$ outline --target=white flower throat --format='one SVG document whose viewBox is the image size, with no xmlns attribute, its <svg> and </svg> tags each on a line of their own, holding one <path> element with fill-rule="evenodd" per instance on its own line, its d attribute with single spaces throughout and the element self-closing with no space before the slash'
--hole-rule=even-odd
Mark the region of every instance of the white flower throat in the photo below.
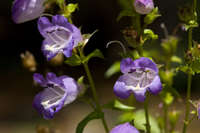
<svg viewBox="0 0 200 133">
<path fill-rule="evenodd" d="M 139 69 L 137 69 L 133 72 L 125 74 L 125 78 L 126 78 L 125 82 L 128 90 L 139 91 L 144 89 L 148 87 L 152 82 L 156 75 L 156 72 L 155 71 L 150 69 L 144 70 L 142 70 L 138 68 Z"/>
</svg>

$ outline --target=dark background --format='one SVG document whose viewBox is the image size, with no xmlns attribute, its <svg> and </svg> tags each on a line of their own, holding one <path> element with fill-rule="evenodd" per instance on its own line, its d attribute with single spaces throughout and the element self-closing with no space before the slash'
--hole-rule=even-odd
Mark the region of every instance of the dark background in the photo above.
<svg viewBox="0 0 200 133">
<path fill-rule="evenodd" d="M 12 0 L 2 0 L 0 3 L 0 75 L 0 129 L 2 128 L 3 133 L 23 133 L 22 130 L 27 128 L 33 131 L 37 121 L 41 119 L 32 107 L 32 100 L 34 96 L 38 91 L 36 87 L 33 87 L 32 77 L 32 73 L 24 69 L 21 64 L 20 55 L 23 52 L 27 50 L 31 51 L 35 56 L 39 67 L 38 71 L 42 73 L 47 65 L 46 59 L 43 56 L 40 49 L 43 38 L 39 33 L 37 29 L 37 20 L 36 20 L 21 24 L 14 24 L 11 18 L 11 12 Z M 108 49 L 104 48 L 108 42 L 112 40 L 119 40 L 124 42 L 121 32 L 122 27 L 121 23 L 116 21 L 116 17 L 118 16 L 120 9 L 119 5 L 117 4 L 117 0 L 79 0 L 79 10 L 74 13 L 73 20 L 76 26 L 82 26 L 82 33 L 91 33 L 97 29 L 99 30 L 91 39 L 86 48 L 86 53 L 98 48 L 103 52 L 106 58 L 105 60 L 95 59 L 90 64 L 93 73 L 98 86 L 100 96 L 103 103 L 105 99 L 109 99 L 114 96 L 112 93 L 112 87 L 117 77 L 116 75 L 111 79 L 104 79 L 103 73 L 115 60 L 119 60 L 120 58 L 117 52 L 122 49 L 115 44 Z M 159 36 L 160 41 L 164 36 L 163 32 L 159 25 L 162 21 L 165 23 L 170 34 L 174 28 L 179 22 L 177 14 L 177 8 L 187 0 L 156 0 L 155 5 L 159 7 L 160 12 L 163 16 L 150 26 Z M 77 78 L 85 73 L 81 67 L 71 68 L 67 66 L 64 66 L 65 73 L 70 76 Z M 175 80 L 179 92 L 184 94 L 185 91 L 186 79 L 185 75 L 180 73 Z M 199 92 L 199 76 L 195 76 L 193 84 L 193 92 Z M 198 42 L 199 36 L 198 30 L 194 33 L 194 37 Z M 178 33 L 182 38 L 186 38 L 187 33 Z M 56 68 L 51 67 L 47 70 L 56 72 Z M 186 45 L 183 39 L 181 46 L 184 49 Z M 33 124 L 26 125 L 28 123 L 35 123 Z M 196 98 L 198 98 L 197 94 Z"/>
</svg>

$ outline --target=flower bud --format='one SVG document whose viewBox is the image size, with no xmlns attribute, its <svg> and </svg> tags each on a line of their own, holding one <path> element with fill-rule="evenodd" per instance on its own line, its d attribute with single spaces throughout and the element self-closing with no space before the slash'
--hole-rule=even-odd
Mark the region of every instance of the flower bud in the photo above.
<svg viewBox="0 0 200 133">
<path fill-rule="evenodd" d="M 21 54 L 20 56 L 22 61 L 23 66 L 27 69 L 32 72 L 36 71 L 36 67 L 37 63 L 36 62 L 33 54 L 28 51 L 26 51 L 26 52 Z"/>
<path fill-rule="evenodd" d="M 152 0 L 135 0 L 134 5 L 136 12 L 140 14 L 146 14 L 150 13 L 153 9 L 154 8 L 154 4 Z"/>
<path fill-rule="evenodd" d="M 50 60 L 50 64 L 54 66 L 59 66 L 63 64 L 64 60 L 64 55 L 62 53 L 58 53 L 57 55 Z"/>
</svg>

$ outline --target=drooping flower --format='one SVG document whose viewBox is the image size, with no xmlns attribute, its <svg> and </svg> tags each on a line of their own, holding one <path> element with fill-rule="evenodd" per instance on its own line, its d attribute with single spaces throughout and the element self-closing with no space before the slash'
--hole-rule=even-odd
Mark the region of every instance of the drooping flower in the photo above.
<svg viewBox="0 0 200 133">
<path fill-rule="evenodd" d="M 128 123 L 121 124 L 113 128 L 110 133 L 139 133 L 139 131 L 133 126 L 129 123 L 127 122 Z"/>
<path fill-rule="evenodd" d="M 158 74 L 158 69 L 155 63 L 153 62 L 149 59 L 145 57 L 142 57 L 133 61 L 131 58 L 127 58 L 122 60 L 120 66 L 121 71 L 123 74 L 124 75 L 120 76 L 114 86 L 114 93 L 119 97 L 123 99 L 128 98 L 131 94 L 132 92 L 135 96 L 136 100 L 143 102 L 145 99 L 145 94 L 147 90 L 151 93 L 153 94 L 157 94 L 162 90 L 162 86 L 159 75 Z"/>
<path fill-rule="evenodd" d="M 37 18 L 43 13 L 45 9 L 43 5 L 44 5 L 45 0 L 15 0 L 13 4 L 12 11 L 12 18 L 15 23 L 21 23 L 32 20 Z"/>
<path fill-rule="evenodd" d="M 147 14 L 151 12 L 153 10 L 154 6 L 153 0 L 135 0 L 134 5 L 136 12 L 140 14 Z"/>
<path fill-rule="evenodd" d="M 51 73 L 47 73 L 46 78 L 46 80 L 41 74 L 35 73 L 33 77 L 35 82 L 36 82 L 46 89 L 36 95 L 33 102 L 33 106 L 45 119 L 49 119 L 53 118 L 54 114 L 58 112 L 62 107 L 74 101 L 77 97 L 79 93 L 79 88 L 76 82 L 73 78 L 66 76 L 62 76 L 58 77 L 53 73 L 49 72 Z"/>
<path fill-rule="evenodd" d="M 56 15 L 52 17 L 52 21 L 51 23 L 47 17 L 41 17 L 38 21 L 38 28 L 41 35 L 46 39 L 43 41 L 42 50 L 47 59 L 49 60 L 56 56 L 59 53 L 63 53 L 66 57 L 70 57 L 72 54 L 72 52 L 73 48 L 77 46 L 80 41 L 82 41 L 82 37 L 80 31 L 77 27 L 72 24 L 69 23 L 67 19 L 63 16 L 59 15 Z"/>
</svg>

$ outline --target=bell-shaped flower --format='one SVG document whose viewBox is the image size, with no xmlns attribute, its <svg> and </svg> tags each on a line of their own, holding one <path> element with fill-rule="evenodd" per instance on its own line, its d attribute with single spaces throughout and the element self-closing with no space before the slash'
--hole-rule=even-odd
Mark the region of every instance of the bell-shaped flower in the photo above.
<svg viewBox="0 0 200 133">
<path fill-rule="evenodd" d="M 47 17 L 41 17 L 38 21 L 38 27 L 39 31 L 41 34 L 45 39 L 43 42 L 42 46 L 42 50 L 47 59 L 49 60 L 56 56 L 59 53 L 63 53 L 66 57 L 70 57 L 72 54 L 72 52 L 73 48 L 77 46 L 80 41 L 82 41 L 82 36 L 79 29 L 75 26 L 74 25 L 69 23 L 67 19 L 63 16 L 59 15 L 56 15 L 52 17 L 52 19 L 51 23 Z"/>
<path fill-rule="evenodd" d="M 38 18 L 44 11 L 45 10 L 44 5 L 45 0 L 15 0 L 13 4 L 12 11 L 12 18 L 15 23 L 21 23 L 25 22 Z"/>
<path fill-rule="evenodd" d="M 134 5 L 136 12 L 140 14 L 147 14 L 151 12 L 153 10 L 154 6 L 153 0 L 135 0 Z"/>
<path fill-rule="evenodd" d="M 128 122 L 123 124 L 118 125 L 112 129 L 110 133 L 139 133 L 139 131 L 133 126 L 129 123 Z"/>
<path fill-rule="evenodd" d="M 159 75 L 158 74 L 158 69 L 155 63 L 153 62 L 149 59 L 145 57 L 142 57 L 133 61 L 131 58 L 127 58 L 122 60 L 120 66 L 121 71 L 123 74 L 124 75 L 120 76 L 114 86 L 114 93 L 119 97 L 123 99 L 124 99 L 128 98 L 131 94 L 132 92 L 135 96 L 136 100 L 143 102 L 145 99 L 145 95 L 146 91 L 148 91 L 153 94 L 157 94 L 162 90 L 162 86 Z"/>
<path fill-rule="evenodd" d="M 35 73 L 33 77 L 35 82 L 39 84 L 41 84 L 39 85 L 45 88 L 45 89 L 36 95 L 33 102 L 33 106 L 45 119 L 49 119 L 53 118 L 54 114 L 58 112 L 62 107 L 74 101 L 77 97 L 79 93 L 79 87 L 75 80 L 73 78 L 66 76 L 62 76 L 58 77 L 53 73 L 47 73 L 46 78 L 46 80 L 41 74 Z"/>
</svg>

